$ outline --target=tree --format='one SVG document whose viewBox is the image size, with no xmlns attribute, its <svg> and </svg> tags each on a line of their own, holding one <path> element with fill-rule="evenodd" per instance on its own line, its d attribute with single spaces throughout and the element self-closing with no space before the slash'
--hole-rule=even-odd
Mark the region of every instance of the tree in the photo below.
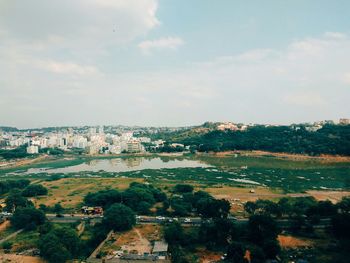
<svg viewBox="0 0 350 263">
<path fill-rule="evenodd" d="M 39 248 L 42 256 L 51 263 L 63 263 L 80 255 L 82 250 L 81 242 L 75 230 L 71 228 L 67 227 L 52 227 L 52 225 L 48 225 L 46 230 L 50 232 L 43 233 L 39 241 Z"/>
<path fill-rule="evenodd" d="M 150 213 L 150 209 L 152 206 L 147 202 L 143 201 L 139 203 L 137 207 L 137 212 L 140 214 L 144 215 L 148 215 Z"/>
<path fill-rule="evenodd" d="M 61 205 L 60 203 L 56 203 L 53 208 L 53 212 L 57 214 L 61 214 L 64 210 L 64 209 Z"/>
<path fill-rule="evenodd" d="M 165 227 L 164 232 L 164 237 L 167 242 L 172 245 L 180 245 L 183 243 L 185 239 L 185 235 L 182 227 L 180 223 L 178 222 L 174 222 Z"/>
<path fill-rule="evenodd" d="M 341 201 L 337 204 L 338 208 L 340 209 L 342 213 L 350 213 L 350 197 L 343 197 Z"/>
<path fill-rule="evenodd" d="M 43 195 L 47 195 L 48 191 L 44 186 L 37 184 L 33 185 L 30 185 L 25 188 L 22 193 L 23 196 L 28 197 L 33 197 Z"/>
<path fill-rule="evenodd" d="M 181 193 L 188 193 L 193 192 L 194 188 L 192 185 L 186 184 L 176 184 L 174 188 L 174 192 Z"/>
<path fill-rule="evenodd" d="M 280 231 L 275 220 L 270 216 L 264 215 L 254 215 L 249 217 L 248 228 L 247 227 L 248 233 L 248 237 L 250 241 L 257 245 L 262 246 L 265 241 L 270 240 L 276 240 L 277 236 L 278 235 Z"/>
<path fill-rule="evenodd" d="M 103 223 L 107 228 L 112 229 L 116 231 L 123 231 L 131 229 L 136 223 L 135 213 L 128 207 L 122 204 L 115 204 L 108 208 L 105 212 L 103 220 Z"/>
<path fill-rule="evenodd" d="M 12 225 L 16 228 L 19 229 L 24 228 L 31 229 L 35 228 L 40 225 L 44 224 L 46 220 L 45 214 L 40 210 L 38 210 L 32 207 L 29 207 L 25 208 L 20 208 L 16 209 L 13 215 L 10 220 Z"/>
<path fill-rule="evenodd" d="M 228 215 L 230 208 L 230 203 L 226 200 L 223 199 L 219 200 L 211 198 L 203 198 L 198 201 L 197 206 L 198 213 L 200 213 L 203 217 L 208 218 L 226 218 Z"/>
<path fill-rule="evenodd" d="M 332 218 L 332 229 L 335 236 L 340 239 L 349 239 L 350 241 L 350 214 L 338 214 Z"/>
<path fill-rule="evenodd" d="M 16 189 L 12 190 L 5 201 L 6 205 L 6 210 L 10 212 L 12 212 L 16 210 L 17 208 L 32 207 L 33 207 L 33 203 L 24 197 L 22 195 L 20 191 Z"/>
<path fill-rule="evenodd" d="M 244 258 L 246 249 L 245 246 L 241 243 L 237 242 L 233 242 L 228 246 L 227 253 L 227 260 L 234 263 L 247 263 L 248 261 Z"/>
</svg>

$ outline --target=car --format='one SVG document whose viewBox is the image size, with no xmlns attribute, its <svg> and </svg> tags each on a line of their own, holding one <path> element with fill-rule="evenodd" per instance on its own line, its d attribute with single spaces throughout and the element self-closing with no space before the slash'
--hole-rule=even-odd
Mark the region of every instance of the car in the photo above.
<svg viewBox="0 0 350 263">
<path fill-rule="evenodd" d="M 56 214 L 56 218 L 57 217 L 61 218 L 65 216 L 62 214 Z"/>
<path fill-rule="evenodd" d="M 174 217 L 173 219 L 174 221 L 178 221 L 180 220 L 176 217 Z"/>
<path fill-rule="evenodd" d="M 136 216 L 136 220 L 137 218 L 138 220 L 141 219 L 141 216 Z"/>
<path fill-rule="evenodd" d="M 186 223 L 190 223 L 191 221 L 191 219 L 189 218 L 185 218 L 184 221 Z"/>
<path fill-rule="evenodd" d="M 165 220 L 166 218 L 162 216 L 157 216 L 156 219 L 159 220 Z"/>
</svg>

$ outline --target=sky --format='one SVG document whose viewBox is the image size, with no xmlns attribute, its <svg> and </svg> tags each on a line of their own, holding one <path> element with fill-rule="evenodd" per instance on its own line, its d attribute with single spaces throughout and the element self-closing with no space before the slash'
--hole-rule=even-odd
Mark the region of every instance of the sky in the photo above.
<svg viewBox="0 0 350 263">
<path fill-rule="evenodd" d="M 56 126 L 109 125 L 176 126 L 195 125 L 208 121 L 227 121 L 253 123 L 285 124 L 344 118 L 350 118 L 350 0 L 265 0 L 49 0 L 0 0 L 0 126 L 12 126 L 26 128 Z"/>
</svg>

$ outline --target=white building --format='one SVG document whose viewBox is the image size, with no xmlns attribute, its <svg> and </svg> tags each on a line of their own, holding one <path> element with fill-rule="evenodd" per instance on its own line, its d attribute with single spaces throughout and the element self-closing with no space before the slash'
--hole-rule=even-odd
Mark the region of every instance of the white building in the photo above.
<svg viewBox="0 0 350 263">
<path fill-rule="evenodd" d="M 26 149 L 28 154 L 38 154 L 39 152 L 39 147 L 35 145 L 31 145 L 30 147 L 29 145 Z"/>
<path fill-rule="evenodd" d="M 131 141 L 127 142 L 127 152 L 132 153 L 136 153 L 145 151 L 144 150 L 144 148 L 141 143 L 137 140 L 129 140 Z"/>
</svg>

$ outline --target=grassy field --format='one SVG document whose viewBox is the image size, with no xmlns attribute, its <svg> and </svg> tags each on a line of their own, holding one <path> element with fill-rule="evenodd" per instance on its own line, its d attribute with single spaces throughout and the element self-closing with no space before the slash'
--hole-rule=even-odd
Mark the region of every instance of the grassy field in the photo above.
<svg viewBox="0 0 350 263">
<path fill-rule="evenodd" d="M 131 182 L 135 181 L 142 182 L 142 179 L 120 178 L 64 178 L 59 180 L 53 181 L 44 181 L 38 182 L 47 188 L 49 192 L 47 196 L 39 197 L 34 200 L 36 205 L 44 204 L 48 206 L 51 206 L 57 203 L 61 203 L 61 205 L 67 209 L 76 207 L 82 202 L 85 195 L 90 192 L 95 192 L 100 190 L 113 188 L 116 189 L 126 189 Z"/>
</svg>

